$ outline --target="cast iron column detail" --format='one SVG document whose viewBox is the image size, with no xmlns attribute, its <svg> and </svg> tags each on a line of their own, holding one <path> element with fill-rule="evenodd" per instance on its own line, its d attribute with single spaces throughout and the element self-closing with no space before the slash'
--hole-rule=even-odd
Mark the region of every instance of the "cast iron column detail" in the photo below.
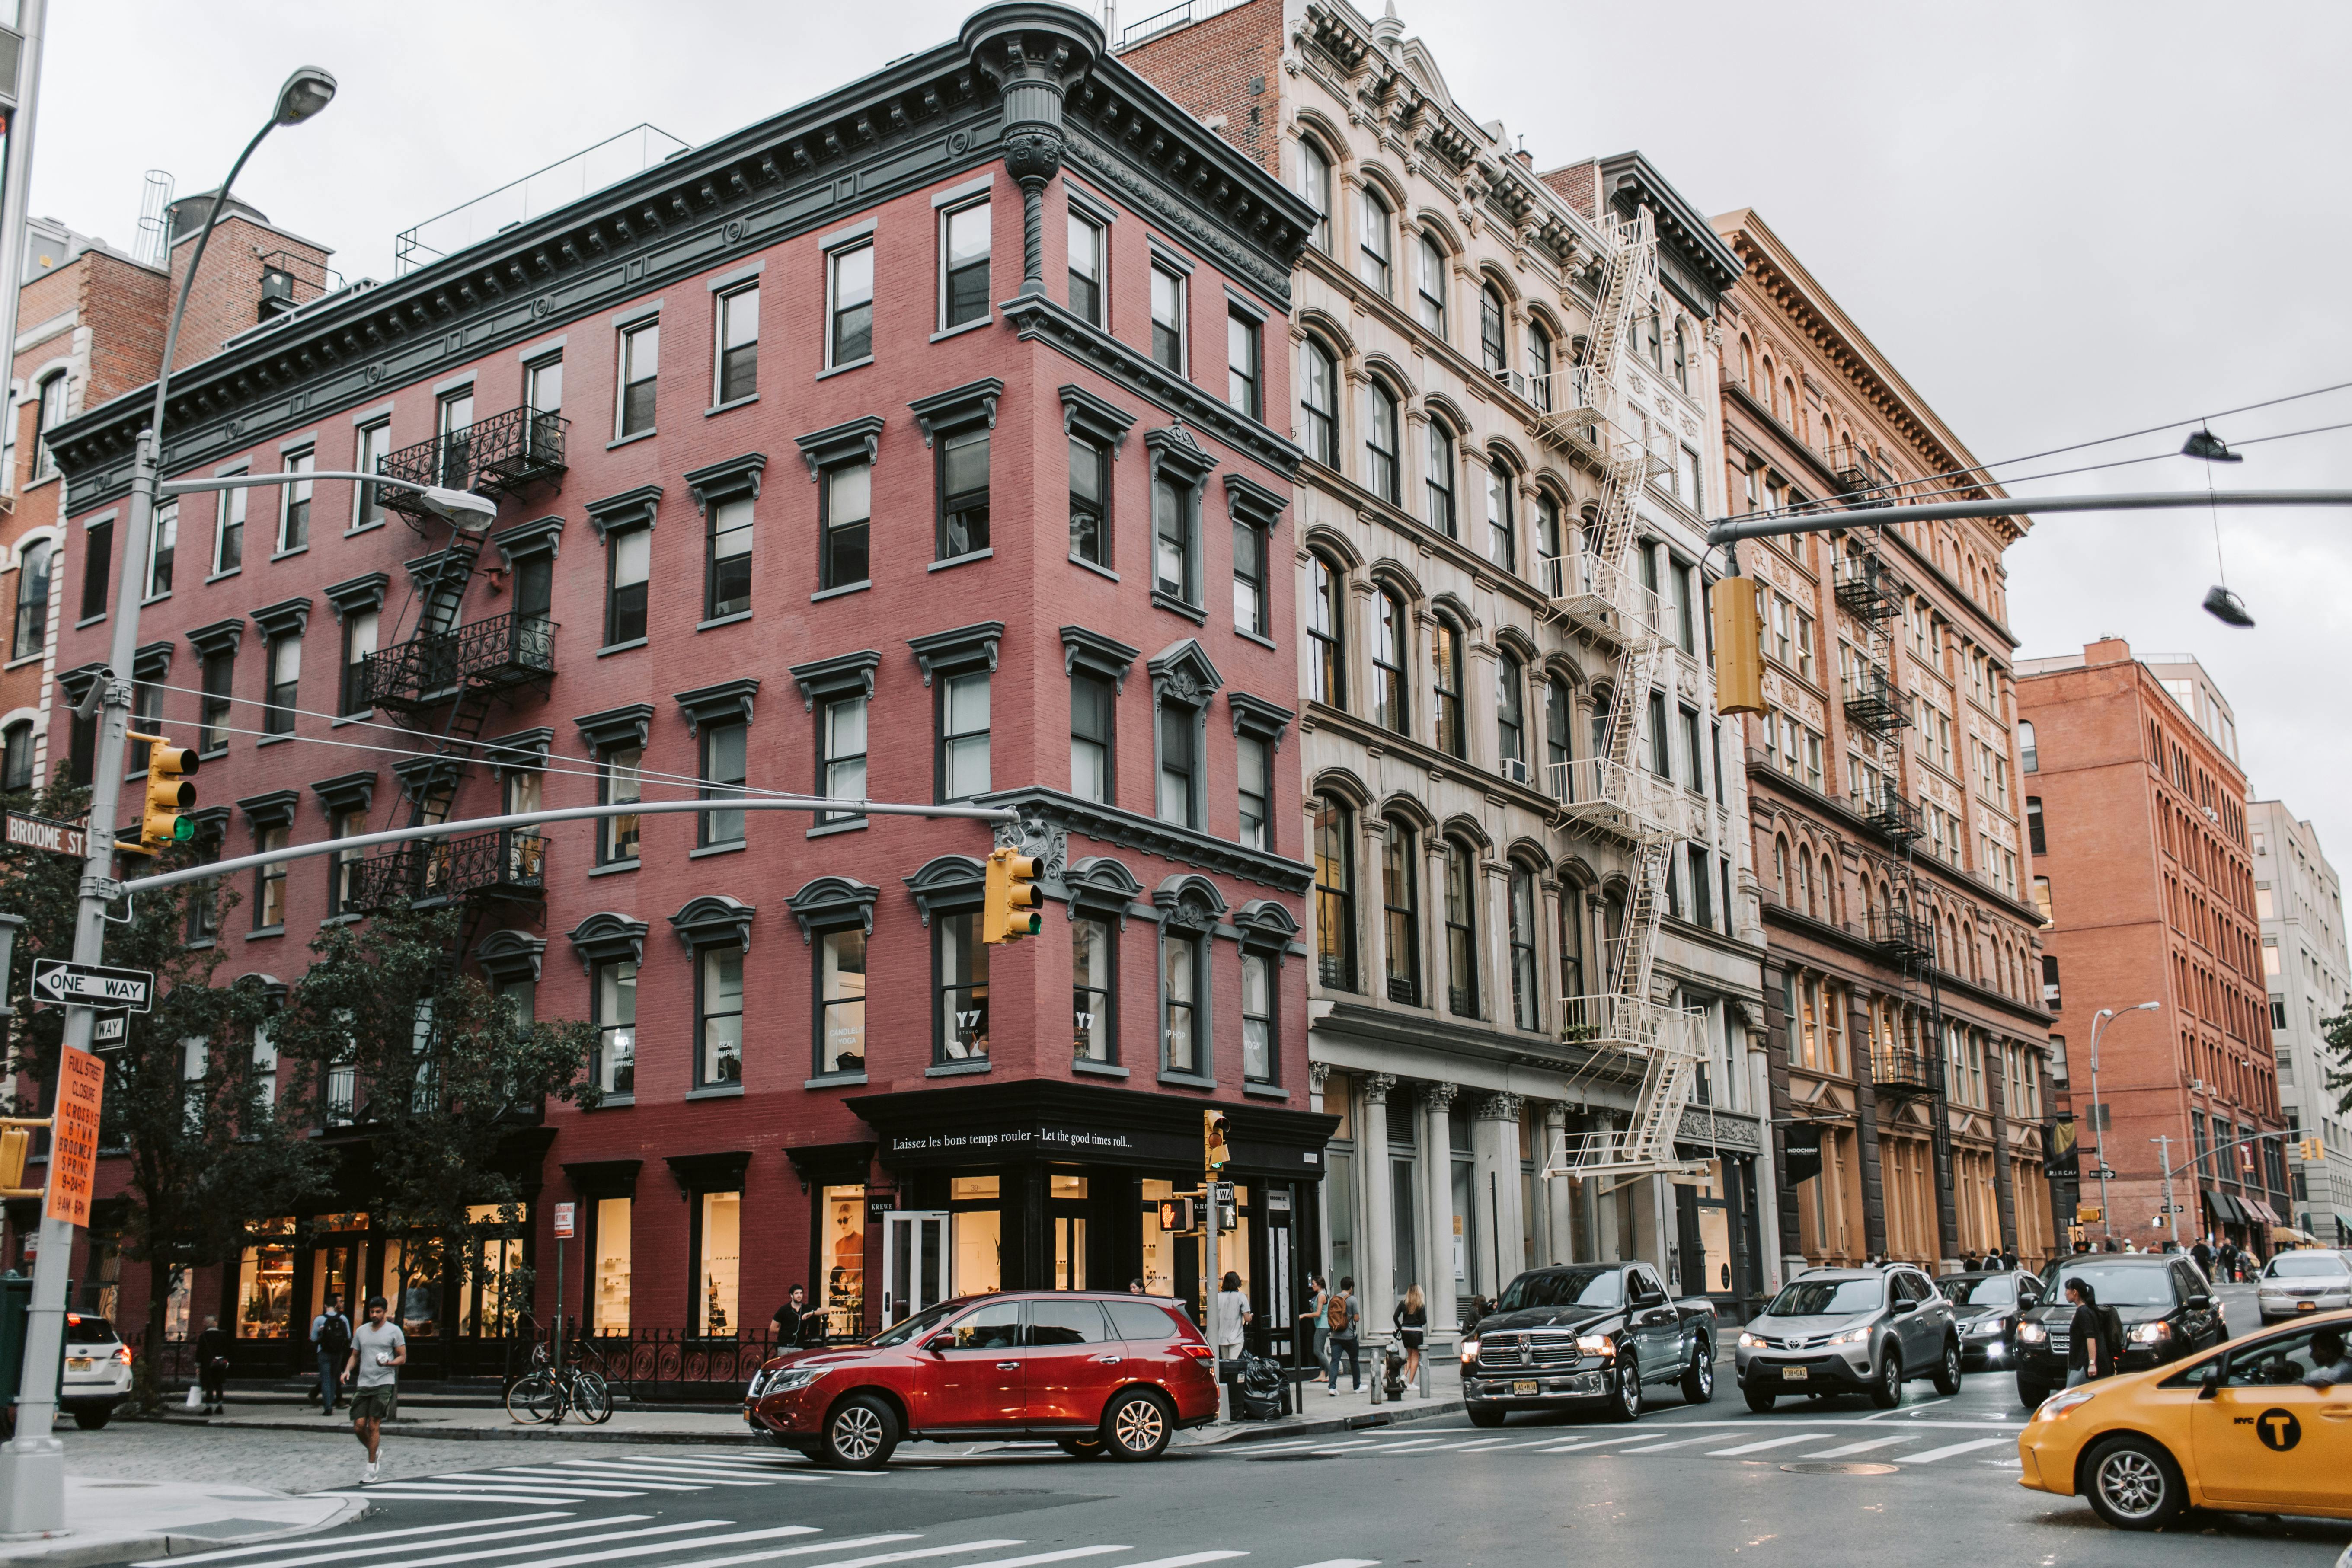
<svg viewBox="0 0 2352 1568">
<path fill-rule="evenodd" d="M 1003 107 L 1003 139 L 1006 171 L 1022 188 L 1024 206 L 1023 298 L 1045 295 L 1043 196 L 1046 186 L 1060 167 L 1064 140 L 1064 105 L 1066 90 L 1084 79 L 1105 47 L 1102 28 L 1091 17 L 1060 5 L 1035 3 L 991 7 L 968 23 L 962 38 L 967 51 L 1001 92 Z"/>
</svg>

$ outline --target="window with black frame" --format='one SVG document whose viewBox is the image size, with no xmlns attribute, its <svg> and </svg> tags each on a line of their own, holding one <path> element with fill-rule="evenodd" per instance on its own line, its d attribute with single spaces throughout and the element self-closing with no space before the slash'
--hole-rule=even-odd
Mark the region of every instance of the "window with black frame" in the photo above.
<svg viewBox="0 0 2352 1568">
<path fill-rule="evenodd" d="M 1381 382 L 1375 380 L 1366 383 L 1366 486 L 1374 495 L 1393 506 L 1402 506 L 1401 482 L 1399 404 L 1395 394 Z"/>
<path fill-rule="evenodd" d="M 979 425 L 939 437 L 940 532 L 937 559 L 949 560 L 990 548 L 990 427 Z"/>
<path fill-rule="evenodd" d="M 1071 919 L 1073 969 L 1074 1060 L 1109 1065 L 1116 1058 L 1115 984 L 1117 971 L 1114 928 L 1108 920 L 1081 914 Z"/>
<path fill-rule="evenodd" d="M 697 1088 L 715 1088 L 740 1084 L 744 1039 L 744 949 L 739 944 L 703 946 L 698 952 L 696 1008 L 698 1047 L 696 1069 Z"/>
<path fill-rule="evenodd" d="M 748 494 L 713 500 L 708 508 L 705 619 L 713 619 L 738 615 L 750 610 L 754 534 L 753 499 Z"/>
<path fill-rule="evenodd" d="M 28 790 L 32 787 L 34 770 L 34 730 L 30 720 L 21 720 L 8 725 L 0 738 L 5 744 L 0 748 L 0 792 L 16 793 Z"/>
<path fill-rule="evenodd" d="M 1067 268 L 1071 312 L 1097 327 L 1105 326 L 1104 306 L 1107 250 L 1105 226 L 1074 205 L 1069 211 L 1067 225 Z"/>
<path fill-rule="evenodd" d="M 1415 306 L 1421 324 L 1442 340 L 1447 336 L 1446 310 L 1448 257 L 1434 237 L 1425 232 L 1418 237 L 1416 247 Z"/>
<path fill-rule="evenodd" d="M 1163 1041 L 1161 1070 L 1173 1073 L 1198 1074 L 1204 1072 L 1204 1000 L 1205 938 L 1197 931 L 1171 923 L 1162 929 L 1162 983 Z"/>
<path fill-rule="evenodd" d="M 652 432 L 655 426 L 659 346 L 659 321 L 656 320 L 621 329 L 618 357 L 618 389 L 615 403 L 615 439 L 627 439 Z"/>
<path fill-rule="evenodd" d="M 1507 912 L 1510 966 L 1515 1023 L 1520 1029 L 1534 1030 L 1541 1026 L 1538 969 L 1536 942 L 1535 875 L 1524 866 L 1515 865 L 1510 869 Z"/>
<path fill-rule="evenodd" d="M 852 462 L 825 469 L 820 490 L 820 589 L 827 590 L 857 585 L 868 582 L 872 466 L 866 462 Z"/>
<path fill-rule="evenodd" d="M 1335 707 L 1345 707 L 1344 658 L 1342 637 L 1343 599 L 1342 575 L 1328 558 L 1318 553 L 1309 555 L 1306 631 L 1309 648 L 1308 673 L 1308 699 Z"/>
<path fill-rule="evenodd" d="M 299 700 L 299 681 L 301 664 L 302 633 L 291 630 L 269 638 L 267 652 L 267 681 L 264 731 L 270 735 L 292 734 Z"/>
<path fill-rule="evenodd" d="M 1450 539 L 1458 537 L 1456 509 L 1456 457 L 1454 433 L 1439 419 L 1433 417 L 1427 421 L 1426 466 L 1425 480 L 1428 525 Z"/>
<path fill-rule="evenodd" d="M 938 706 L 939 739 L 938 777 L 939 797 L 943 803 L 964 800 L 988 792 L 991 786 L 990 728 L 991 675 L 985 668 L 940 678 Z"/>
<path fill-rule="evenodd" d="M 1359 204 L 1359 236 L 1357 268 L 1360 279 L 1384 298 L 1393 297 L 1393 231 L 1391 207 L 1380 193 L 1366 187 L 1361 193 Z"/>
<path fill-rule="evenodd" d="M 284 499 L 280 506 L 277 552 L 286 553 L 308 548 L 309 524 L 315 481 L 302 479 L 284 487 Z M 286 456 L 282 465 L 284 472 L 307 474 L 315 470 L 315 453 L 309 448 Z"/>
<path fill-rule="evenodd" d="M 1409 624 L 1402 601 L 1395 594 L 1383 590 L 1373 600 L 1375 621 L 1371 647 L 1373 718 L 1381 727 L 1398 734 L 1409 733 L 1409 701 L 1404 668 L 1409 643 Z"/>
<path fill-rule="evenodd" d="M 647 634 L 651 529 L 643 526 L 614 530 L 606 538 L 608 570 L 604 647 L 617 647 L 644 640 Z"/>
<path fill-rule="evenodd" d="M 990 947 L 982 940 L 982 913 L 973 910 L 965 911 L 937 911 L 932 916 L 938 1018 L 936 1064 L 987 1059 L 990 1053 L 989 1017 Z"/>
<path fill-rule="evenodd" d="M 1571 775 L 1573 720 L 1573 700 L 1566 682 L 1556 678 L 1545 681 L 1545 776 L 1539 783 L 1546 792 L 1562 802 L 1572 799 Z"/>
<path fill-rule="evenodd" d="M 757 391 L 760 326 L 760 289 L 756 283 L 718 295 L 715 324 L 714 406 L 727 405 L 752 396 Z"/>
<path fill-rule="evenodd" d="M 842 368 L 869 360 L 873 353 L 874 247 L 869 241 L 835 250 L 828 255 L 828 329 L 826 342 L 828 368 Z"/>
<path fill-rule="evenodd" d="M 110 516 L 85 525 L 84 569 L 79 617 L 85 621 L 102 617 L 109 610 L 114 524 Z"/>
<path fill-rule="evenodd" d="M 1152 487 L 1152 514 L 1154 536 L 1154 581 L 1157 591 L 1189 605 L 1199 602 L 1194 575 L 1195 490 L 1165 475 L 1155 477 Z"/>
<path fill-rule="evenodd" d="M 1071 675 L 1071 792 L 1081 799 L 1108 804 L 1112 800 L 1115 691 L 1113 680 L 1079 669 Z"/>
<path fill-rule="evenodd" d="M 1323 343 L 1310 337 L 1303 346 L 1300 383 L 1301 433 L 1307 458 L 1336 469 L 1339 442 L 1337 415 L 1339 376 L 1336 358 Z"/>
<path fill-rule="evenodd" d="M 1415 836 L 1407 826 L 1391 817 L 1382 823 L 1381 880 L 1387 996 L 1391 1002 L 1412 1005 L 1420 1005 L 1419 866 Z"/>
<path fill-rule="evenodd" d="M 1527 742 L 1524 694 L 1525 690 L 1524 670 L 1519 658 L 1506 650 L 1496 659 L 1497 745 L 1497 770 L 1517 783 L 1528 783 Z"/>
<path fill-rule="evenodd" d="M 1455 1016 L 1474 1018 L 1480 1016 L 1475 925 L 1475 870 L 1469 852 L 1462 844 L 1446 843 L 1444 855 L 1444 922 L 1447 968 L 1448 1008 Z"/>
<path fill-rule="evenodd" d="M 1519 569 L 1517 555 L 1514 495 L 1515 475 L 1501 460 L 1490 458 L 1486 472 L 1486 497 L 1488 559 L 1507 572 L 1517 574 Z"/>
<path fill-rule="evenodd" d="M 1076 559 L 1098 566 L 1110 566 L 1109 494 L 1109 455 L 1101 443 L 1075 434 L 1069 439 L 1069 553 Z"/>
<path fill-rule="evenodd" d="M 212 754 L 226 750 L 233 703 L 231 694 L 234 678 L 235 651 L 234 645 L 205 649 L 202 661 L 198 743 L 199 756 Z"/>
<path fill-rule="evenodd" d="M 740 799 L 747 778 L 747 725 L 742 722 L 705 724 L 701 726 L 701 784 L 698 797 L 705 800 Z M 746 814 L 740 810 L 698 812 L 699 847 L 713 847 L 744 843 Z"/>
<path fill-rule="evenodd" d="M 1151 358 L 1163 368 L 1180 376 L 1185 373 L 1185 279 L 1171 268 L 1154 263 L 1150 272 Z"/>
<path fill-rule="evenodd" d="M 986 318 L 990 300 L 991 205 L 985 199 L 942 212 L 940 224 L 940 244 L 941 276 L 940 328 L 943 331 Z"/>
<path fill-rule="evenodd" d="M 1161 700 L 1159 712 L 1159 767 L 1156 803 L 1159 820 L 1189 828 L 1199 827 L 1199 733 L 1202 727 L 1201 710 L 1171 699 Z"/>
<path fill-rule="evenodd" d="M 1233 525 L 1234 571 L 1234 610 L 1235 629 L 1261 636 L 1267 633 L 1268 531 L 1255 523 L 1237 517 Z"/>
<path fill-rule="evenodd" d="M 1228 351 L 1228 404 L 1236 411 L 1253 419 L 1262 416 L 1262 375 L 1260 364 L 1260 328 L 1256 319 L 1229 307 L 1227 340 Z"/>
<path fill-rule="evenodd" d="M 863 1073 L 866 1060 L 866 1000 L 869 939 L 861 924 L 817 932 L 814 940 L 816 973 L 816 1074 Z"/>
<path fill-rule="evenodd" d="M 1507 370 L 1507 310 L 1500 291 L 1493 283 L 1482 286 L 1480 293 L 1480 343 L 1482 366 L 1491 374 L 1498 374 Z"/>
<path fill-rule="evenodd" d="M 1441 617 L 1433 630 L 1431 668 L 1433 706 L 1433 740 L 1443 751 L 1457 758 L 1466 757 L 1466 736 L 1464 720 L 1462 631 L 1450 620 Z"/>
<path fill-rule="evenodd" d="M 1331 249 L 1331 223 L 1333 187 L 1332 162 L 1317 142 L 1302 138 L 1299 143 L 1299 191 L 1316 215 L 1308 241 L 1328 255 Z"/>
<path fill-rule="evenodd" d="M 1268 1084 L 1276 1081 L 1278 1060 L 1278 1032 L 1277 994 L 1274 983 L 1274 960 L 1265 953 L 1244 951 L 1241 958 L 1241 997 L 1243 1075 L 1245 1080 Z"/>
<path fill-rule="evenodd" d="M 1236 764 L 1239 815 L 1238 842 L 1250 848 L 1271 849 L 1271 748 L 1264 737 L 1246 733 L 1236 736 Z"/>
<path fill-rule="evenodd" d="M 367 711 L 370 706 L 366 679 L 366 660 L 376 653 L 380 628 L 380 611 L 374 608 L 352 609 L 342 617 L 343 658 L 338 714 L 351 717 Z"/>
<path fill-rule="evenodd" d="M 643 747 L 632 742 L 603 747 L 598 758 L 599 804 L 610 805 L 635 804 L 642 800 Z M 600 819 L 599 864 L 633 863 L 639 858 L 641 816 L 623 813 Z"/>
<path fill-rule="evenodd" d="M 1357 990 L 1354 889 L 1351 836 L 1353 820 L 1345 806 L 1327 795 L 1318 795 L 1312 801 L 1309 837 L 1315 871 L 1316 941 L 1318 982 L 1324 988 L 1349 991 Z"/>
<path fill-rule="evenodd" d="M 635 1050 L 638 964 L 630 960 L 614 960 L 595 963 L 595 1022 L 597 1040 L 594 1073 L 597 1088 L 607 1096 L 633 1096 Z"/>
<path fill-rule="evenodd" d="M 867 795 L 867 774 L 869 699 L 861 692 L 825 700 L 821 710 L 817 792 L 827 799 L 863 801 Z M 863 812 L 826 811 L 816 814 L 816 826 L 865 820 Z"/>
<path fill-rule="evenodd" d="M 25 545 L 18 551 L 16 592 L 10 658 L 28 658 L 47 647 L 54 548 L 51 542 L 43 538 Z"/>
</svg>

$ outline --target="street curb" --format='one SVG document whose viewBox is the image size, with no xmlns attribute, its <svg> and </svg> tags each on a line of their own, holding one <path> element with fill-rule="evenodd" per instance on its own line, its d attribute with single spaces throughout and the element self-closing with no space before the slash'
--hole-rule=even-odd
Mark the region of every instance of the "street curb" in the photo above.
<svg viewBox="0 0 2352 1568">
<path fill-rule="evenodd" d="M 749 1432 L 698 1434 L 673 1431 L 635 1432 L 593 1428 L 522 1426 L 437 1428 L 434 1424 L 396 1420 L 383 1423 L 384 1435 L 418 1440 L 554 1442 L 724 1446 L 737 1443 L 767 1447 L 757 1435 Z M 330 1425 L 318 1423 L 243 1421 L 170 1423 L 174 1426 L 201 1426 L 217 1432 L 261 1431 L 306 1433 L 350 1442 L 348 1425 Z"/>
<path fill-rule="evenodd" d="M 1236 1427 L 1229 1435 L 1191 1445 L 1195 1447 L 1262 1442 L 1298 1436 L 1314 1436 L 1386 1426 L 1427 1416 L 1461 1413 L 1467 1407 L 1461 1399 L 1433 1399 L 1414 1404 L 1409 1413 L 1401 1405 L 1384 1407 L 1373 1412 L 1312 1421 L 1294 1421 Z"/>
<path fill-rule="evenodd" d="M 163 1532 L 75 1542 L 67 1536 L 52 1537 L 60 1544 L 53 1551 L 21 1551 L 37 1543 L 32 1540 L 0 1541 L 0 1564 L 21 1563 L 38 1568 L 89 1568 L 136 1559 L 186 1556 L 220 1549 L 257 1545 L 305 1536 L 356 1522 L 373 1510 L 364 1498 L 343 1498 L 334 1515 L 317 1523 L 224 1537 Z"/>
</svg>

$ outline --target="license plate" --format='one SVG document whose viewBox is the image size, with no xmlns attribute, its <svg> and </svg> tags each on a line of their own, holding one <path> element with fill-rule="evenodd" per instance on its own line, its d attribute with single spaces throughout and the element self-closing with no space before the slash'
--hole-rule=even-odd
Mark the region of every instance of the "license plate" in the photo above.
<svg viewBox="0 0 2352 1568">
<path fill-rule="evenodd" d="M 1808 1381 L 1810 1369 L 1799 1366 L 1786 1366 L 1780 1369 L 1780 1375 L 1784 1381 Z"/>
<path fill-rule="evenodd" d="M 1514 1380 L 1511 1389 L 1513 1396 L 1536 1396 L 1540 1393 L 1539 1382 L 1536 1380 Z"/>
<path fill-rule="evenodd" d="M 2316 1311 L 2318 1304 L 2315 1301 L 2298 1301 L 2296 1310 L 2300 1312 Z"/>
<path fill-rule="evenodd" d="M 77 1372 L 86 1372 L 90 1370 L 93 1364 L 90 1357 L 68 1357 L 67 1363 L 68 1370 Z"/>
</svg>

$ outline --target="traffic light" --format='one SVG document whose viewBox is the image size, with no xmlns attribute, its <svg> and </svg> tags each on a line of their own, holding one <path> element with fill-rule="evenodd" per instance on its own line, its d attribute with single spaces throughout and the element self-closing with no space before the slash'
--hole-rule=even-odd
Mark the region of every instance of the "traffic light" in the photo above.
<svg viewBox="0 0 2352 1568">
<path fill-rule="evenodd" d="M 172 746 L 164 737 L 131 732 L 128 738 L 150 744 L 146 798 L 138 845 L 119 845 L 123 848 L 152 856 L 170 844 L 194 839 L 196 823 L 188 813 L 196 802 L 196 790 L 189 778 L 198 771 L 198 757 L 194 749 Z"/>
<path fill-rule="evenodd" d="M 1717 680 L 1716 708 L 1720 714 L 1766 713 L 1762 682 L 1762 617 L 1759 583 L 1752 577 L 1729 577 L 1716 582 L 1711 590 Z"/>
<path fill-rule="evenodd" d="M 1230 1161 L 1230 1152 L 1226 1139 L 1226 1123 L 1223 1116 L 1213 1110 L 1204 1110 L 1204 1163 L 1210 1181 L 1221 1180 Z"/>
<path fill-rule="evenodd" d="M 982 935 L 986 942 L 998 943 L 1037 933 L 1042 928 L 1042 915 L 1036 911 L 1043 896 L 1033 881 L 1043 871 L 1040 859 L 1001 847 L 991 853 L 987 865 L 987 897 Z"/>
<path fill-rule="evenodd" d="M 2297 1158 L 2305 1163 L 2318 1163 L 2325 1160 L 2325 1152 L 2322 1140 L 2316 1137 L 2310 1137 L 2299 1141 L 2297 1144 Z"/>
<path fill-rule="evenodd" d="M 12 1196 L 18 1195 L 24 1187 L 24 1180 L 33 1142 L 31 1129 L 12 1126 L 0 1130 L 0 1191 Z"/>
<path fill-rule="evenodd" d="M 1200 1219 L 1195 1200 L 1188 1197 L 1160 1199 L 1159 1205 L 1160 1229 L 1165 1234 L 1173 1235 L 1188 1234 L 1199 1228 Z"/>
</svg>

